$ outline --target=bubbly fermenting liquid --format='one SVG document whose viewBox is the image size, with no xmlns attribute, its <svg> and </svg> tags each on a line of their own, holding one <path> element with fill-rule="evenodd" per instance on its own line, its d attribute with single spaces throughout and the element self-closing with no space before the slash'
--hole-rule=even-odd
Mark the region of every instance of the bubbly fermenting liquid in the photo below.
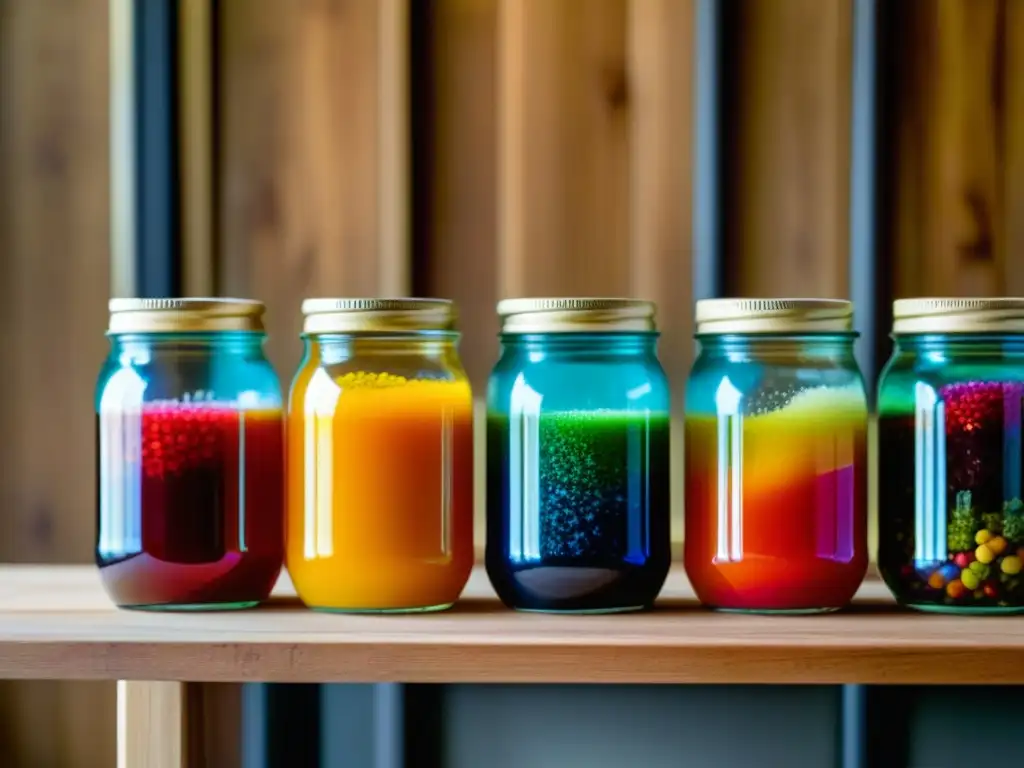
<svg viewBox="0 0 1024 768">
<path fill-rule="evenodd" d="M 467 581 L 473 560 L 472 515 L 473 493 L 472 399 L 468 383 L 409 379 L 385 374 L 351 373 L 334 380 L 319 368 L 297 393 L 288 421 L 288 496 L 286 564 L 301 599 L 310 607 L 340 611 L 407 611 L 446 608 L 457 599 Z"/>
<path fill-rule="evenodd" d="M 128 607 L 244 607 L 267 598 L 280 572 L 283 554 L 283 425 L 280 411 L 247 411 L 211 402 L 187 402 L 148 403 L 138 412 L 107 412 L 97 416 L 98 530 L 96 558 L 105 587 L 117 604 Z"/>
<path fill-rule="evenodd" d="M 647 607 L 653 602 L 665 579 L 669 564 L 668 500 L 669 486 L 669 420 L 664 414 L 592 411 L 551 412 L 510 420 L 507 416 L 492 414 L 488 420 L 488 572 L 498 594 L 507 605 L 523 609 L 565 611 L 597 611 Z"/>
<path fill-rule="evenodd" d="M 862 390 L 815 388 L 791 392 L 765 406 L 717 416 L 686 416 L 685 565 L 696 594 L 705 605 L 725 609 L 760 611 L 814 611 L 841 608 L 853 597 L 866 571 L 866 405 Z"/>
</svg>

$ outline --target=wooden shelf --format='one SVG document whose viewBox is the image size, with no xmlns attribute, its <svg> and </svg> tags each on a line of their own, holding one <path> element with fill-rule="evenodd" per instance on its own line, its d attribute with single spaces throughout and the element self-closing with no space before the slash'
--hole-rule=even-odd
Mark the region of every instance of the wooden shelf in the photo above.
<svg viewBox="0 0 1024 768">
<path fill-rule="evenodd" d="M 562 616 L 512 613 L 496 601 L 481 568 L 477 568 L 462 600 L 453 611 L 431 615 L 347 616 L 314 613 L 300 606 L 288 581 L 283 578 L 270 605 L 257 610 L 234 613 L 170 614 L 116 610 L 104 596 L 93 567 L 9 566 L 0 568 L 0 678 L 122 679 L 198 681 L 401 682 L 812 683 L 1024 683 L 1024 618 L 1010 617 L 976 618 L 922 615 L 897 610 L 880 581 L 868 580 L 851 610 L 826 616 L 787 617 L 717 614 L 698 608 L 681 569 L 674 569 L 656 611 L 644 614 L 604 616 Z"/>
</svg>

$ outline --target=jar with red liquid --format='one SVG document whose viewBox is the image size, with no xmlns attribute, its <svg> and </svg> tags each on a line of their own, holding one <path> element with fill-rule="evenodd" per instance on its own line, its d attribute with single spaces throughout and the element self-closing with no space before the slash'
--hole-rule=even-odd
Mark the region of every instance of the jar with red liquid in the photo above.
<svg viewBox="0 0 1024 768">
<path fill-rule="evenodd" d="M 267 598 L 280 573 L 283 559 L 283 429 L 282 398 L 278 379 L 264 355 L 263 305 L 255 301 L 235 299 L 113 299 L 110 303 L 110 353 L 102 367 L 96 391 L 97 435 L 97 562 L 104 588 L 120 607 L 177 610 L 219 610 L 252 607 Z"/>
<path fill-rule="evenodd" d="M 819 613 L 843 608 L 854 597 L 867 568 L 867 402 L 865 386 L 854 356 L 853 308 L 851 302 L 825 299 L 717 299 L 698 301 L 696 311 L 697 339 L 701 348 L 688 380 L 685 409 L 685 567 L 695 592 L 703 604 L 721 610 L 769 613 Z"/>
<path fill-rule="evenodd" d="M 893 351 L 879 381 L 879 418 L 878 567 L 898 602 L 921 611 L 974 614 L 1010 614 L 1024 612 L 1024 508 L 1022 443 L 1024 383 L 1024 298 L 978 299 L 921 298 L 894 302 Z"/>
</svg>

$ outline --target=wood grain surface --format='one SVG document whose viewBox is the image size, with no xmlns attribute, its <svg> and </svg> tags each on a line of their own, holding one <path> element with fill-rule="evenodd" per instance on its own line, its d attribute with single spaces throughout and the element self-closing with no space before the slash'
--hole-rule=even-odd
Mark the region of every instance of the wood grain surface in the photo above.
<svg viewBox="0 0 1024 768">
<path fill-rule="evenodd" d="M 187 768 L 187 717 L 188 685 L 176 682 L 118 681 L 118 727 L 117 768 Z"/>
<path fill-rule="evenodd" d="M 849 0 L 780 0 L 776 2 L 742 0 L 722 4 L 722 135 L 723 245 L 726 264 L 726 295 L 751 296 L 816 296 L 846 298 L 848 293 L 850 161 L 853 3 Z"/>
<path fill-rule="evenodd" d="M 219 9 L 219 97 L 217 283 L 220 294 L 254 296 L 268 303 L 268 354 L 286 387 L 300 359 L 301 300 L 305 297 L 407 295 L 409 290 L 408 225 L 407 4 L 402 0 L 350 2 L 263 0 L 226 0 Z"/>
<path fill-rule="evenodd" d="M 0 562 L 91 562 L 95 527 L 92 399 L 97 373 L 108 346 L 103 336 L 110 279 L 108 64 L 108 3 L 103 0 L 70 0 L 58 3 L 0 1 L 0 341 L 5 370 L 0 381 L 0 425 L 4 438 L 0 453 Z M 114 753 L 114 688 L 112 684 L 39 682 L 0 682 L 0 764 L 6 768 L 59 766 L 110 768 Z"/>
<path fill-rule="evenodd" d="M 644 614 L 608 616 L 564 616 L 516 613 L 504 609 L 494 598 L 482 569 L 476 569 L 462 601 L 450 612 L 432 615 L 349 616 L 314 613 L 299 605 L 287 580 L 283 578 L 269 607 L 243 613 L 171 614 L 118 611 L 107 600 L 91 567 L 0 567 L 0 677 L 113 678 L 157 680 L 312 682 L 563 682 L 646 683 L 1024 683 L 1024 620 L 921 615 L 897 610 L 878 580 L 867 580 L 853 608 L 833 615 L 801 617 L 718 614 L 699 608 L 680 569 L 673 571 L 655 611 Z"/>
</svg>

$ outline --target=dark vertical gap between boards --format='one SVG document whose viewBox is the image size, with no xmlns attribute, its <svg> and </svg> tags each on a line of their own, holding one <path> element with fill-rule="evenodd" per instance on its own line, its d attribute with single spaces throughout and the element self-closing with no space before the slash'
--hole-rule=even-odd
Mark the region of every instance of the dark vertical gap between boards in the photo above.
<svg viewBox="0 0 1024 768">
<path fill-rule="evenodd" d="M 890 0 L 877 0 L 874 9 L 875 66 L 873 74 L 875 108 L 871 127 L 874 132 L 873 210 L 875 271 L 874 278 L 874 325 L 872 337 L 864 341 L 873 345 L 876 370 L 872 372 L 876 377 L 891 351 L 892 302 L 894 298 L 894 264 L 898 255 L 893 248 L 892 229 L 895 225 L 893 175 L 899 168 L 897 154 L 899 81 L 901 74 L 900 49 L 908 43 L 901 3 Z M 910 762 L 910 712 L 914 697 L 914 688 L 907 686 L 870 686 L 867 691 L 865 732 L 866 740 L 866 764 L 872 768 L 906 768 Z"/>
<path fill-rule="evenodd" d="M 437 89 L 434 64 L 436 52 L 435 31 L 438 0 L 422 0 L 410 4 L 410 47 L 409 64 L 410 102 L 411 226 L 411 263 L 413 296 L 435 296 L 432 259 L 437 257 L 433 252 L 433 217 L 435 212 L 432 182 L 436 169 L 435 140 Z M 401 750 L 394 756 L 394 761 L 409 768 L 439 768 L 443 763 L 442 722 L 441 706 L 442 686 L 424 684 L 408 685 L 400 686 L 400 695 L 396 702 L 400 712 L 391 712 L 391 728 L 400 728 L 401 734 L 391 734 L 391 742 Z"/>
<path fill-rule="evenodd" d="M 436 87 L 433 63 L 435 51 L 434 34 L 436 14 L 436 0 L 423 0 L 409 4 L 410 54 L 408 58 L 409 74 L 410 163 L 411 227 L 411 295 L 428 297 L 434 294 L 431 266 L 433 232 L 432 221 L 434 210 L 431 180 L 435 170 L 434 156 Z"/>
<path fill-rule="evenodd" d="M 445 761 L 443 718 L 443 702 L 444 686 L 439 684 L 410 684 L 404 686 L 404 717 L 405 727 L 404 750 L 404 765 L 408 768 L 441 768 Z"/>
<path fill-rule="evenodd" d="M 134 105 L 135 161 L 133 194 L 137 219 L 135 250 L 137 283 L 136 292 L 139 297 L 165 297 L 181 295 L 181 268 L 178 257 L 181 239 L 180 223 L 177 126 L 178 121 L 178 3 L 174 0 L 135 0 L 133 7 L 133 50 L 135 73 Z"/>
<path fill-rule="evenodd" d="M 266 684 L 263 733 L 262 743 L 265 750 L 265 761 L 261 764 L 267 768 L 319 768 L 321 757 L 321 729 L 320 684 Z"/>
<path fill-rule="evenodd" d="M 915 687 L 899 685 L 877 685 L 868 687 L 866 703 L 866 736 L 865 765 L 871 768 L 907 768 L 910 764 L 911 733 L 909 719 L 915 696 Z"/>
</svg>

